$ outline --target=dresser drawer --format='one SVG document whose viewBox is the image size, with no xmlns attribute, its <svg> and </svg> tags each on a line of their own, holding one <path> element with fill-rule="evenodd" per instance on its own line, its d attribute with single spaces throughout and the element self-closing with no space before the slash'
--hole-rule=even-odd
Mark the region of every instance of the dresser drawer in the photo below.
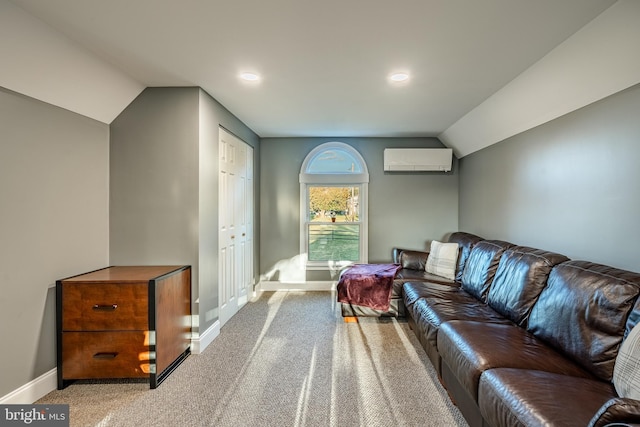
<svg viewBox="0 0 640 427">
<path fill-rule="evenodd" d="M 62 330 L 67 331 L 92 331 L 115 330 L 148 330 L 148 285 L 141 283 L 65 283 L 62 288 L 63 297 L 62 302 Z"/>
<path fill-rule="evenodd" d="M 63 343 L 62 362 L 62 379 L 122 378 L 149 377 L 150 367 L 147 333 L 140 331 L 126 332 L 64 332 L 62 338 Z"/>
<path fill-rule="evenodd" d="M 112 266 L 56 281 L 56 313 L 57 371 L 58 389 L 63 389 L 71 382 L 78 379 L 133 378 L 148 378 L 150 388 L 155 388 L 190 354 L 191 298 L 191 266 Z M 156 355 L 161 356 L 159 365 Z"/>
</svg>

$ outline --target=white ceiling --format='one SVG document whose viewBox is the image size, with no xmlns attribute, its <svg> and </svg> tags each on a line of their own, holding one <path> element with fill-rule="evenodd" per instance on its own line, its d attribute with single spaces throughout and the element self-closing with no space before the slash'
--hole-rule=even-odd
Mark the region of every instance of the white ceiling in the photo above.
<svg viewBox="0 0 640 427">
<path fill-rule="evenodd" d="M 144 86 L 200 86 L 262 137 L 313 136 L 438 136 L 611 6 L 615 0 L 325 0 L 313 2 L 309 0 L 54 0 L 10 0 Z M 386 77 L 393 71 L 408 71 L 412 78 L 404 84 L 391 84 Z M 252 85 L 237 78 L 244 70 L 259 73 L 263 80 Z"/>
</svg>

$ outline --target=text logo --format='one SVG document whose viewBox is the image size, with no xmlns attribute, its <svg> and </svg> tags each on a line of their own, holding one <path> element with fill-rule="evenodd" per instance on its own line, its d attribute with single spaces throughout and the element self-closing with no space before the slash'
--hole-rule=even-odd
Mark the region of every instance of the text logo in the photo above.
<svg viewBox="0 0 640 427">
<path fill-rule="evenodd" d="M 42 404 L 33 404 L 31 405 L 0 405 L 0 427 L 19 426 L 56 427 L 69 427 L 69 404 L 46 405 Z"/>
</svg>

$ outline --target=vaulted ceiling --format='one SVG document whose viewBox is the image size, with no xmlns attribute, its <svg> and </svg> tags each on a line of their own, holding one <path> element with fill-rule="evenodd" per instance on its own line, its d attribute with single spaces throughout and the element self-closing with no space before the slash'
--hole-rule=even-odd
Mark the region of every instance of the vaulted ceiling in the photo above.
<svg viewBox="0 0 640 427">
<path fill-rule="evenodd" d="M 587 47 L 584 40 L 552 62 L 552 54 L 583 32 L 583 39 L 606 24 L 603 17 L 617 6 L 615 0 L 322 0 L 240 0 L 234 1 L 178 0 L 11 0 L 11 7 L 16 7 L 94 58 L 123 74 L 127 96 L 115 81 L 94 96 L 95 109 L 113 102 L 114 110 L 97 118 L 108 123 L 146 86 L 200 86 L 262 137 L 313 136 L 438 136 L 461 157 L 534 124 L 539 112 L 520 111 L 513 129 L 474 139 L 475 120 L 487 124 L 482 114 L 492 116 L 498 109 L 482 113 L 482 108 L 507 96 L 503 109 L 511 115 L 518 98 L 509 93 L 523 79 L 533 79 L 524 90 L 535 90 L 537 78 L 531 70 L 546 64 L 541 70 L 556 78 L 565 58 Z M 410 79 L 399 83 L 387 79 L 393 72 L 406 72 Z M 252 82 L 238 78 L 241 72 L 256 72 L 260 80 Z M 91 117 L 92 102 L 88 100 L 81 113 Z M 540 120 L 547 120 L 568 111 L 561 109 Z M 640 9 L 623 0 L 619 1 L 638 14 Z M 24 36 L 13 40 L 15 50 L 24 42 Z M 608 92 L 619 90 L 633 82 L 625 81 Z M 108 97 L 120 94 L 122 100 L 110 101 Z M 56 62 L 55 52 L 46 61 Z M 554 109 L 543 105 L 540 112 Z M 616 15 L 629 15 L 628 9 Z"/>
</svg>

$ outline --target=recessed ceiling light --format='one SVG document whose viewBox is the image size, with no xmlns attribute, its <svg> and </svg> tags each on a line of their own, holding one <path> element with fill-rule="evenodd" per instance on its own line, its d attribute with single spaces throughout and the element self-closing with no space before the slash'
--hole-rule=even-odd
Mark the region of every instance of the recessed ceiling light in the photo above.
<svg viewBox="0 0 640 427">
<path fill-rule="evenodd" d="M 395 73 L 391 75 L 390 75 L 389 79 L 392 81 L 397 82 L 401 82 L 405 81 L 409 79 L 409 75 L 406 73 Z"/>
<path fill-rule="evenodd" d="M 240 78 L 247 81 L 258 81 L 260 78 L 257 74 L 248 72 L 245 72 L 240 74 Z"/>
</svg>

